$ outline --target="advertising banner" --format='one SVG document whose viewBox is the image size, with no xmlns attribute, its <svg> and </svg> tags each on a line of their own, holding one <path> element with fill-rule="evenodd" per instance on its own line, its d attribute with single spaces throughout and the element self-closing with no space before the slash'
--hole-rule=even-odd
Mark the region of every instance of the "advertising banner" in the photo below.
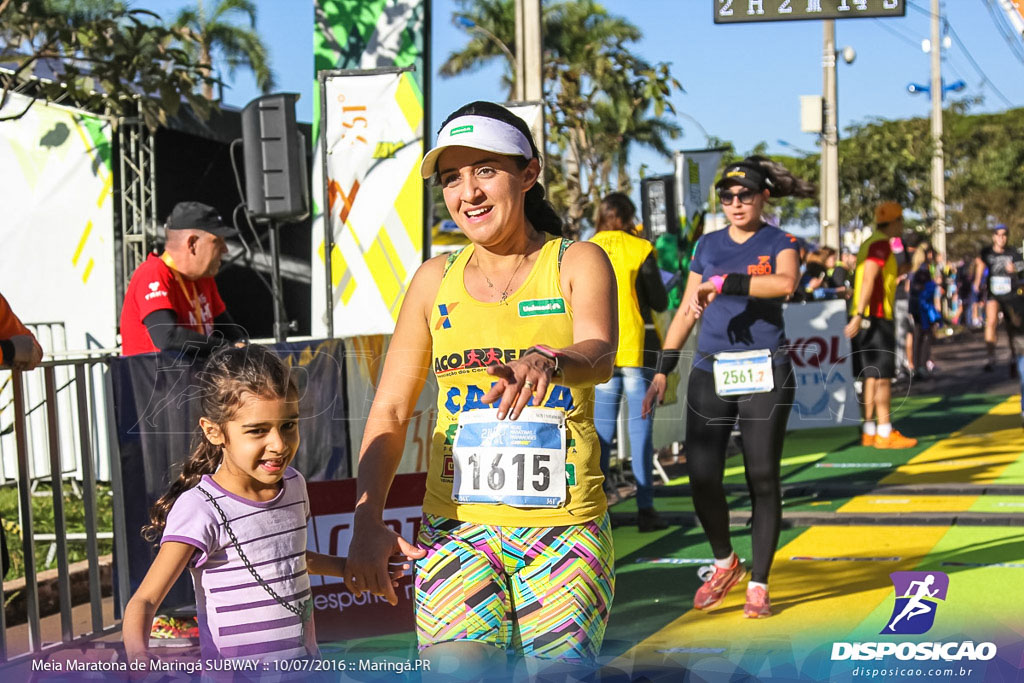
<svg viewBox="0 0 1024 683">
<path fill-rule="evenodd" d="M 116 347 L 115 257 L 110 125 L 101 119 L 79 110 L 38 102 L 22 118 L 1 123 L 0 151 L 0 202 L 5 210 L 0 226 L 0 290 L 24 323 L 31 325 L 43 322 L 54 328 L 52 346 L 41 338 L 45 351 Z M 30 99 L 12 92 L 0 115 L 11 115 L 24 110 Z"/>
<path fill-rule="evenodd" d="M 328 333 L 328 310 L 332 317 L 335 336 L 391 334 L 407 287 L 423 256 L 423 182 L 418 172 L 423 150 L 423 100 L 411 71 L 389 70 L 321 73 L 321 90 L 324 101 L 321 168 L 327 178 L 315 186 L 326 187 L 326 219 L 330 236 L 330 302 L 325 301 L 327 239 L 324 232 L 313 229 L 313 252 L 319 261 L 312 269 L 312 327 L 314 335 Z"/>
<path fill-rule="evenodd" d="M 115 250 L 113 211 L 111 130 L 108 122 L 83 111 L 38 101 L 22 117 L 0 122 L 0 203 L 5 208 L 0 233 L 0 290 L 18 316 L 32 330 L 46 353 L 115 347 L 116 343 Z M 78 436 L 78 416 L 71 399 L 76 390 L 71 370 L 60 366 L 55 370 L 58 392 L 61 468 L 65 472 L 77 470 L 82 456 Z M 13 388 L 0 371 L 0 482 L 17 477 L 16 454 L 13 430 Z M 50 474 L 45 411 L 29 410 L 27 434 L 31 477 L 44 477 Z M 90 427 L 96 435 L 96 474 L 102 482 L 110 478 L 102 454 L 107 447 L 105 406 L 99 403 Z M 24 375 L 29 406 L 38 406 L 46 400 L 42 371 Z M 13 116 L 26 110 L 31 99 L 11 92 L 0 116 Z M 103 367 L 98 365 L 90 369 L 94 386 L 103 386 Z"/>
<path fill-rule="evenodd" d="M 674 161 L 675 195 L 679 219 L 682 223 L 682 235 L 691 242 L 696 237 L 687 230 L 697 223 L 697 219 L 707 208 L 708 199 L 723 153 L 719 148 L 710 150 L 691 150 L 676 152 Z"/>
<path fill-rule="evenodd" d="M 382 597 L 369 594 L 355 595 L 348 590 L 340 578 L 310 575 L 317 639 L 322 642 L 336 641 L 414 631 L 414 621 L 412 595 L 412 574 L 401 579 L 396 591 L 399 605 L 393 607 Z M 308 483 L 311 513 L 308 531 L 308 548 L 314 552 L 346 557 L 351 536 L 356 497 L 356 479 L 337 481 L 313 482 Z M 426 473 L 396 475 L 390 490 L 383 515 L 384 524 L 409 541 L 415 543 L 422 515 L 421 507 L 425 492 Z"/>
<path fill-rule="evenodd" d="M 314 61 L 316 75 L 331 70 L 358 71 L 407 69 L 395 104 L 401 111 L 397 127 L 384 127 L 393 122 L 379 117 L 371 123 L 379 135 L 370 149 L 372 162 L 383 166 L 374 173 L 373 189 L 365 186 L 366 167 L 353 175 L 360 187 L 338 181 L 334 191 L 325 180 L 325 123 L 333 117 L 337 126 L 352 125 L 351 144 L 360 145 L 359 137 L 369 141 L 366 131 L 356 131 L 362 124 L 354 107 L 366 106 L 359 102 L 342 104 L 325 96 L 322 86 L 315 88 L 313 135 L 316 145 L 312 184 L 313 210 L 312 250 L 314 259 L 312 289 L 312 334 L 318 336 L 349 336 L 392 332 L 394 320 L 390 312 L 423 255 L 424 230 L 422 180 L 407 172 L 413 156 L 422 154 L 422 129 L 428 105 L 425 60 L 430 39 L 425 29 L 430 8 L 425 0 L 314 0 Z M 346 221 L 338 212 L 352 210 L 359 194 L 361 203 L 379 204 L 385 215 L 367 216 L 365 205 L 358 208 L 351 224 L 361 240 L 383 230 L 385 238 L 342 247 L 335 232 L 330 253 L 333 298 L 326 294 L 324 218 L 328 202 L 334 205 L 335 221 L 331 230 L 345 230 Z M 368 320 L 348 318 L 336 321 L 344 313 L 370 313 Z M 407 256 L 409 241 L 418 254 L 414 264 Z M 402 225 L 387 216 L 387 208 L 393 206 Z M 341 312 L 335 307 L 338 297 L 347 301 Z M 351 150 L 334 150 L 343 157 Z M 369 274 L 378 270 L 379 281 Z"/>
<path fill-rule="evenodd" d="M 387 349 L 391 339 L 391 335 L 374 335 L 345 339 L 346 404 L 347 426 L 353 452 L 351 477 L 358 474 L 358 455 L 362 441 L 366 422 L 377 388 Z M 408 423 L 403 454 L 397 471 L 402 473 L 426 471 L 433 430 L 437 415 L 437 389 L 435 377 L 431 372 L 427 378 Z"/>
<path fill-rule="evenodd" d="M 784 305 L 784 318 L 788 349 L 796 380 L 796 396 L 787 427 L 791 430 L 857 424 L 860 417 L 857 396 L 855 391 L 851 344 L 843 332 L 847 321 L 845 300 L 834 300 Z"/>
</svg>

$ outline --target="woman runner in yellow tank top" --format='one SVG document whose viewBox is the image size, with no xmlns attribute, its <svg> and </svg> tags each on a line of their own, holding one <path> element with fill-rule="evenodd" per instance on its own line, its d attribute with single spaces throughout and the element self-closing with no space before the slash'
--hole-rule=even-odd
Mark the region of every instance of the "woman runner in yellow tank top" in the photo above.
<svg viewBox="0 0 1024 683">
<path fill-rule="evenodd" d="M 479 101 L 456 110 L 442 126 L 435 146 L 423 159 L 421 174 L 441 184 L 448 211 L 472 244 L 459 252 L 426 261 L 415 274 L 403 303 L 360 449 L 357 505 L 349 558 L 346 583 L 355 592 L 370 591 L 396 603 L 386 565 L 395 548 L 416 559 L 415 602 L 418 641 L 432 676 L 472 678 L 505 673 L 509 655 L 530 674 L 550 663 L 590 665 L 600 649 L 613 591 L 613 552 L 593 418 L 593 387 L 611 376 L 617 342 L 615 278 L 606 254 L 594 245 L 561 240 L 561 221 L 544 199 L 537 148 L 525 123 L 500 105 Z M 403 450 L 409 420 L 429 372 L 438 382 L 438 415 L 429 458 L 423 523 L 416 547 L 381 523 L 384 503 Z"/>
</svg>

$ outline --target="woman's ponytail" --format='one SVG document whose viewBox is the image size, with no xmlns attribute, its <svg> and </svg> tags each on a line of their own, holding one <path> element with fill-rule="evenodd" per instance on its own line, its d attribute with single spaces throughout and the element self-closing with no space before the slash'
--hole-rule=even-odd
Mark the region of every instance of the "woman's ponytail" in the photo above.
<svg viewBox="0 0 1024 683">
<path fill-rule="evenodd" d="M 814 184 L 796 176 L 780 163 L 758 155 L 746 157 L 742 163 L 752 166 L 760 170 L 767 179 L 767 183 L 771 198 L 792 196 L 804 198 L 816 197 L 817 190 Z"/>
<path fill-rule="evenodd" d="M 526 218 L 535 229 L 560 237 L 563 237 L 563 222 L 551 204 L 545 198 L 545 188 L 538 182 L 525 194 L 524 209 Z"/>
</svg>

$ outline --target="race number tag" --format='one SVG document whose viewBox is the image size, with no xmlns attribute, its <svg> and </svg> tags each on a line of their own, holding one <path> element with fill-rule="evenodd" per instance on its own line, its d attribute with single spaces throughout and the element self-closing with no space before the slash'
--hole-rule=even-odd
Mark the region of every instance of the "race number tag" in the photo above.
<svg viewBox="0 0 1024 683">
<path fill-rule="evenodd" d="M 1002 296 L 1010 293 L 1011 289 L 1011 278 L 1008 276 L 991 276 L 990 281 L 991 293 L 996 296 Z"/>
<path fill-rule="evenodd" d="M 453 446 L 454 474 L 452 499 L 458 503 L 502 504 L 517 507 L 557 508 L 564 504 L 566 496 L 566 458 L 565 413 L 560 410 L 526 407 L 516 420 L 497 420 L 497 409 L 475 410 L 460 413 Z"/>
<path fill-rule="evenodd" d="M 774 381 L 771 354 L 767 349 L 742 352 L 724 352 L 716 354 L 713 367 L 716 391 L 719 396 L 726 396 L 739 394 L 760 393 L 772 391 L 774 387 Z"/>
</svg>

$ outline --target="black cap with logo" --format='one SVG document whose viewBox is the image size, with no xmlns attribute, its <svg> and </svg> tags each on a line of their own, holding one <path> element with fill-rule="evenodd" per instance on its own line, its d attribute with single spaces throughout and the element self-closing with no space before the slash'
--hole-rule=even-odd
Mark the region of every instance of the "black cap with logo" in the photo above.
<svg viewBox="0 0 1024 683">
<path fill-rule="evenodd" d="M 764 173 L 759 169 L 750 164 L 740 162 L 728 166 L 723 172 L 715 187 L 719 189 L 733 184 L 737 184 L 758 192 L 768 187 Z"/>
<path fill-rule="evenodd" d="M 225 224 L 218 212 L 213 207 L 197 202 L 189 201 L 176 204 L 166 222 L 166 230 L 177 230 L 192 229 L 205 231 L 223 238 L 236 235 L 237 231 L 232 227 Z"/>
</svg>

